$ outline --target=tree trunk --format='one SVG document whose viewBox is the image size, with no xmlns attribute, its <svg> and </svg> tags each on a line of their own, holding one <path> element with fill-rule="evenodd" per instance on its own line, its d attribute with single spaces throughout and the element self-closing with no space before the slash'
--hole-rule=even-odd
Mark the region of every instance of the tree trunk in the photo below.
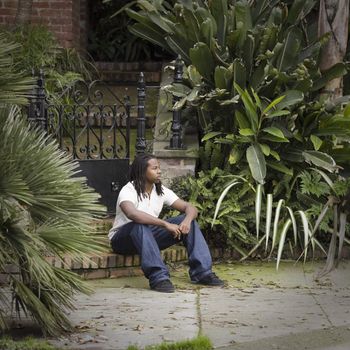
<svg viewBox="0 0 350 350">
<path fill-rule="evenodd" d="M 348 37 L 349 9 L 349 0 L 321 0 L 320 5 L 318 27 L 318 31 L 319 37 L 330 32 L 330 37 L 328 42 L 323 48 L 321 57 L 320 66 L 321 71 L 325 71 L 338 63 L 342 62 L 346 52 Z M 343 95 L 343 77 L 337 78 L 327 83 L 325 87 L 324 91 L 332 100 Z"/>
<path fill-rule="evenodd" d="M 30 24 L 31 20 L 33 1 L 34 0 L 18 0 L 17 11 L 15 20 L 15 24 L 16 26 Z"/>
</svg>

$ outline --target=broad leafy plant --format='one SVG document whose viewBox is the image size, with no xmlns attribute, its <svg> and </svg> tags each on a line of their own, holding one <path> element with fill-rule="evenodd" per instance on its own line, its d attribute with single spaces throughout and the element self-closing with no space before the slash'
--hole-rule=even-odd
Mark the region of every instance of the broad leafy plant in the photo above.
<svg viewBox="0 0 350 350">
<path fill-rule="evenodd" d="M 212 166 L 228 163 L 237 164 L 240 157 L 240 147 L 237 141 L 249 142 L 250 137 L 267 139 L 266 147 L 262 148 L 252 143 L 249 149 L 250 169 L 254 168 L 253 177 L 261 183 L 264 177 L 264 167 L 260 161 L 263 153 L 269 158 L 268 167 L 287 174 L 293 172 L 293 167 L 285 163 L 287 158 L 294 162 L 305 161 L 325 165 L 334 171 L 334 162 L 329 156 L 318 153 L 322 143 L 318 134 L 310 134 L 310 128 L 317 129 L 324 126 L 320 125 L 326 105 L 320 102 L 312 103 L 318 93 L 330 79 L 346 74 L 345 63 L 340 63 L 321 73 L 318 64 L 319 54 L 323 44 L 328 40 L 327 35 L 318 39 L 313 16 L 308 17 L 316 7 L 316 1 L 268 1 L 260 0 L 252 2 L 219 0 L 190 2 L 182 0 L 174 2 L 150 0 L 135 1 L 140 10 L 126 9 L 128 15 L 137 22 L 129 28 L 131 32 L 160 46 L 176 55 L 180 54 L 185 63 L 184 82 L 172 84 L 164 87 L 166 91 L 180 98 L 173 108 L 189 107 L 196 110 L 193 114 L 197 120 L 201 130 L 203 143 L 209 142 L 208 148 L 221 154 L 221 159 Z M 281 142 L 286 143 L 278 146 L 286 155 L 284 162 L 280 162 L 281 154 L 276 154 L 276 145 Z M 274 106 L 280 101 L 277 110 L 271 107 L 269 117 L 263 113 L 270 103 Z M 232 134 L 234 139 L 221 140 L 221 133 Z M 300 141 L 296 149 L 296 154 L 287 150 L 294 150 L 295 143 L 290 138 Z M 212 142 L 220 142 L 222 145 L 218 151 L 216 147 L 211 147 Z M 266 125 L 264 130 L 258 129 L 260 120 Z M 254 163 L 261 163 L 261 167 L 252 166 L 254 157 Z M 242 118 L 242 114 L 248 116 L 248 123 Z M 318 111 L 308 107 L 310 102 Z M 243 154 L 247 150 L 243 146 Z M 203 148 L 201 153 L 207 153 Z"/>
<path fill-rule="evenodd" d="M 327 37 L 318 39 L 314 24 L 306 20 L 307 15 L 312 11 L 316 4 L 316 0 L 304 0 L 282 2 L 278 0 L 270 1 L 259 0 L 254 2 L 221 0 L 192 2 L 181 0 L 175 2 L 151 0 L 140 0 L 135 2 L 141 10 L 135 11 L 130 8 L 126 9 L 129 16 L 137 22 L 129 28 L 132 33 L 158 45 L 176 55 L 180 54 L 187 67 L 185 74 L 185 84 L 175 84 L 168 90 L 183 97 L 174 108 L 179 108 L 186 103 L 199 107 L 199 118 L 205 132 L 210 130 L 219 131 L 226 130 L 232 119 L 232 105 L 235 101 L 236 92 L 235 83 L 243 88 L 250 86 L 260 95 L 271 100 L 289 90 L 297 90 L 310 95 L 323 87 L 328 80 L 346 73 L 345 64 L 338 64 L 322 74 L 318 68 L 317 61 L 321 48 Z"/>
<path fill-rule="evenodd" d="M 292 176 L 298 174 L 307 163 L 324 169 L 330 172 L 338 171 L 338 167 L 331 155 L 335 149 L 339 149 L 337 140 L 350 141 L 350 130 L 349 107 L 345 108 L 343 113 L 336 113 L 335 106 L 328 110 L 322 109 L 316 110 L 317 103 L 310 104 L 305 118 L 303 114 L 303 108 L 298 112 L 292 112 L 289 108 L 302 100 L 303 96 L 298 90 L 290 90 L 284 95 L 277 98 L 271 102 L 258 96 L 255 91 L 242 90 L 239 86 L 235 86 L 243 103 L 238 106 L 235 112 L 235 122 L 238 134 L 232 133 L 212 132 L 203 137 L 204 141 L 216 137 L 216 142 L 231 146 L 228 162 L 232 165 L 236 165 L 236 169 L 242 168 L 242 164 L 248 164 L 252 176 L 258 183 L 262 184 L 266 181 L 267 167 L 280 173 Z"/>
</svg>

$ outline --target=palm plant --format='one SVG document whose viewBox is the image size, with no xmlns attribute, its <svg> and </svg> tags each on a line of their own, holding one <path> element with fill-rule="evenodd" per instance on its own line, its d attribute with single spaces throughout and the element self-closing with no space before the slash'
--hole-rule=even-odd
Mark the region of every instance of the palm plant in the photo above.
<svg viewBox="0 0 350 350">
<path fill-rule="evenodd" d="M 77 164 L 72 162 L 59 150 L 57 145 L 39 130 L 31 130 L 22 119 L 18 110 L 2 108 L 0 112 L 0 160 L 2 165 L 0 171 L 0 271 L 9 272 L 8 279 L 17 310 L 22 309 L 33 317 L 40 325 L 45 332 L 53 334 L 63 329 L 69 329 L 70 324 L 64 312 L 65 308 L 74 309 L 73 297 L 75 291 L 88 292 L 78 276 L 71 272 L 50 265 L 45 259 L 45 255 L 54 255 L 61 259 L 66 255 L 78 259 L 83 259 L 89 251 L 101 251 L 102 247 L 91 234 L 91 219 L 102 212 L 102 208 L 97 203 L 98 195 L 85 185 L 84 186 L 81 178 L 72 177 L 77 170 Z M 0 298 L 5 306 L 10 304 L 10 299 L 4 289 L 0 289 Z M 5 308 L 2 307 L 0 312 L 1 328 L 5 326 Z M 14 267 L 20 274 L 12 273 Z M 12 266 L 11 270 L 6 269 L 8 265 Z"/>
<path fill-rule="evenodd" d="M 20 45 L 13 42 L 9 41 L 4 33 L 0 33 L 0 105 L 7 103 L 7 104 L 16 103 L 22 104 L 27 102 L 28 93 L 35 83 L 33 79 L 24 75 L 22 71 L 18 69 L 14 63 L 13 57 L 20 49 Z"/>
<path fill-rule="evenodd" d="M 0 35 L 0 175 L 0 273 L 7 278 L 5 285 L 0 285 L 0 329 L 4 329 L 8 322 L 8 311 L 14 306 L 17 311 L 23 310 L 35 319 L 46 333 L 52 334 L 71 327 L 64 310 L 74 308 L 73 297 L 76 291 L 89 291 L 76 274 L 50 265 L 45 259 L 45 255 L 54 255 L 61 260 L 67 255 L 72 258 L 83 259 L 91 251 L 100 252 L 104 247 L 92 236 L 93 230 L 91 223 L 93 218 L 104 213 L 103 208 L 97 203 L 98 195 L 84 184 L 84 179 L 72 176 L 77 173 L 77 164 L 72 162 L 59 150 L 57 145 L 41 131 L 30 129 L 17 107 L 10 107 L 11 103 L 22 104 L 26 103 L 34 81 L 23 74 L 13 60 L 16 56 L 19 46 L 10 42 Z"/>
</svg>

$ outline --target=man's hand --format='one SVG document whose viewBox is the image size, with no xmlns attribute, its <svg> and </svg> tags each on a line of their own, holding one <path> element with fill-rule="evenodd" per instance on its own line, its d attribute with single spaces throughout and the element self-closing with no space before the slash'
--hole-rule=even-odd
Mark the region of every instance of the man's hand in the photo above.
<svg viewBox="0 0 350 350">
<path fill-rule="evenodd" d="M 190 230 L 191 224 L 191 220 L 189 220 L 186 218 L 180 223 L 179 227 L 182 233 L 184 234 L 188 234 Z"/>
<path fill-rule="evenodd" d="M 176 224 L 168 223 L 167 221 L 165 228 L 173 235 L 175 239 L 179 239 L 180 241 L 182 232 L 180 229 L 180 226 Z"/>
</svg>

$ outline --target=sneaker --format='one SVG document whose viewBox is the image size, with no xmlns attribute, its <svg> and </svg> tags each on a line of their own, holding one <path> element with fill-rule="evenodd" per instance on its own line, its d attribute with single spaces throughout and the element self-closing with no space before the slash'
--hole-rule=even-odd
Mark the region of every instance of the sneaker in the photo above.
<svg viewBox="0 0 350 350">
<path fill-rule="evenodd" d="M 217 277 L 215 273 L 211 272 L 211 273 L 207 275 L 200 280 L 193 283 L 200 284 L 210 286 L 224 286 L 224 281 Z"/>
<path fill-rule="evenodd" d="M 169 279 L 165 279 L 167 280 L 163 280 L 157 283 L 155 286 L 151 287 L 151 289 L 160 292 L 167 293 L 171 293 L 175 292 L 175 289 L 172 283 Z"/>
</svg>

